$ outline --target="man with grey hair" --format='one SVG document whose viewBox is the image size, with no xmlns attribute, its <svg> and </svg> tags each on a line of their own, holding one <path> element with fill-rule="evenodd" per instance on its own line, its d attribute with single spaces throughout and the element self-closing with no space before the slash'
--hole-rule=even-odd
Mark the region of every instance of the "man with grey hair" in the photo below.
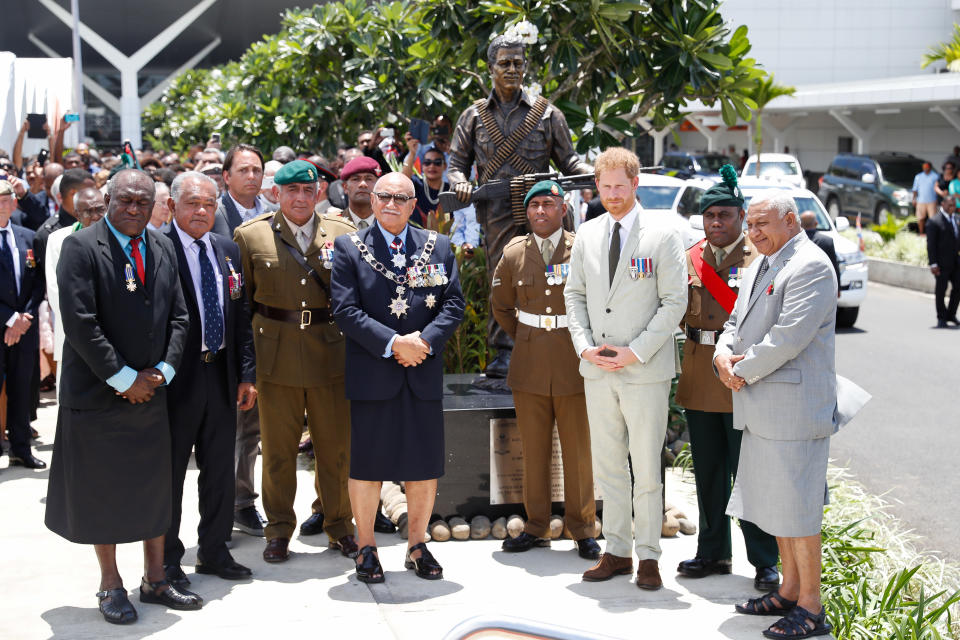
<svg viewBox="0 0 960 640">
<path fill-rule="evenodd" d="M 162 233 L 167 233 L 170 228 L 171 213 L 167 203 L 171 193 L 171 189 L 163 182 L 155 182 L 155 198 L 154 207 L 151 213 L 151 218 L 147 226 L 148 229 Z"/>
<path fill-rule="evenodd" d="M 541 96 L 533 96 L 523 90 L 523 79 L 527 66 L 524 43 L 517 37 L 503 35 L 492 39 L 487 50 L 487 64 L 494 88 L 487 98 L 476 101 L 460 115 L 450 144 L 448 180 L 462 202 L 469 202 L 473 189 L 470 179 L 472 167 L 476 164 L 479 186 L 494 179 L 509 179 L 519 175 L 549 171 L 551 159 L 562 174 L 591 173 L 591 167 L 581 162 L 572 145 L 570 132 L 563 113 Z M 510 200 L 497 201 L 476 202 L 476 218 L 483 225 L 487 254 L 487 276 L 490 281 L 506 246 L 513 238 L 524 233 L 524 226 L 515 223 Z M 487 377 L 506 378 L 513 341 L 499 326 L 491 313 L 487 325 L 489 344 L 497 349 L 497 356 L 486 368 Z M 516 131 L 527 131 L 526 135 L 515 142 L 510 138 Z"/>
<path fill-rule="evenodd" d="M 254 351 L 249 308 L 243 289 L 240 254 L 235 242 L 211 232 L 217 208 L 217 187 L 213 179 L 198 172 L 185 172 L 173 181 L 169 197 L 164 203 L 174 220 L 166 236 L 172 241 L 178 261 L 180 286 L 191 319 L 177 376 L 170 385 L 167 400 L 170 417 L 173 511 L 170 527 L 165 537 L 163 565 L 167 579 L 177 587 L 191 584 L 180 566 L 186 548 L 179 538 L 184 480 L 192 450 L 200 471 L 198 545 L 196 572 L 231 580 L 250 578 L 251 571 L 233 559 L 226 545 L 232 529 L 234 506 L 234 448 L 238 408 L 249 412 L 256 400 Z"/>
<path fill-rule="evenodd" d="M 777 538 L 783 570 L 783 581 L 779 589 L 735 607 L 742 614 L 783 616 L 763 635 L 793 637 L 827 634 L 830 629 L 820 597 L 821 550 L 820 533 L 826 494 L 826 474 L 830 437 L 838 428 L 834 338 L 838 283 L 828 257 L 803 234 L 794 198 L 785 192 L 775 191 L 758 196 L 749 206 L 746 221 L 750 240 L 763 257 L 748 268 L 732 312 L 717 343 L 713 363 L 721 382 L 733 392 L 734 428 L 743 431 L 738 472 L 727 513 L 748 521 Z"/>
</svg>

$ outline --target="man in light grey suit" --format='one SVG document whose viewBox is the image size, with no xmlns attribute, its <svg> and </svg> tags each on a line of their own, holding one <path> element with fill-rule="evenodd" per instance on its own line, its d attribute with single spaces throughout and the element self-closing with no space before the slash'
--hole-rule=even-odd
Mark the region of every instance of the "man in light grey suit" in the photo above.
<svg viewBox="0 0 960 640">
<path fill-rule="evenodd" d="M 659 540 L 663 516 L 660 471 L 660 457 L 666 432 L 670 382 L 679 369 L 674 333 L 687 307 L 687 281 L 686 258 L 682 241 L 674 229 L 647 219 L 635 197 L 640 163 L 634 154 L 620 147 L 605 150 L 594 163 L 599 196 L 608 213 L 580 225 L 571 254 L 569 279 L 564 292 L 570 333 L 584 379 L 595 477 L 603 496 L 606 549 L 598 564 L 583 574 L 584 581 L 597 581 L 632 572 L 632 554 L 635 549 L 639 560 L 636 586 L 654 591 L 662 586 L 658 564 L 660 553 Z M 633 467 L 632 505 L 628 454 Z"/>
<path fill-rule="evenodd" d="M 716 346 L 714 364 L 721 381 L 733 391 L 734 427 L 743 431 L 739 470 L 727 514 L 750 521 L 777 538 L 783 569 L 783 581 L 780 588 L 736 608 L 744 614 L 784 616 L 763 633 L 768 637 L 805 637 L 830 633 L 820 598 L 821 552 L 820 532 L 826 495 L 826 475 L 830 437 L 837 429 L 838 421 L 834 342 L 837 290 L 836 276 L 827 255 L 802 232 L 795 202 L 788 193 L 774 191 L 755 198 L 747 213 L 748 237 L 764 258 L 750 265 L 732 313 Z"/>
</svg>

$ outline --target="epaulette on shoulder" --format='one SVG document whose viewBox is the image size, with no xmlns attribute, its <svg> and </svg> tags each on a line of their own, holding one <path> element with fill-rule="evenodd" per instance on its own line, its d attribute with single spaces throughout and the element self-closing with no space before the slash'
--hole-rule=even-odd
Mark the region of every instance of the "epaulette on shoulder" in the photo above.
<svg viewBox="0 0 960 640">
<path fill-rule="evenodd" d="M 324 213 L 320 214 L 321 222 L 327 223 L 340 224 L 350 230 L 356 230 L 357 228 L 353 223 L 351 219 L 339 214 L 332 214 Z"/>
<path fill-rule="evenodd" d="M 272 219 L 276 213 L 275 211 L 261 214 L 245 222 L 241 223 L 240 227 L 247 227 L 261 221 L 265 220 Z"/>
<path fill-rule="evenodd" d="M 513 246 L 518 245 L 525 243 L 528 238 L 526 234 L 521 236 L 517 236 L 510 240 L 506 246 L 507 249 Z"/>
</svg>

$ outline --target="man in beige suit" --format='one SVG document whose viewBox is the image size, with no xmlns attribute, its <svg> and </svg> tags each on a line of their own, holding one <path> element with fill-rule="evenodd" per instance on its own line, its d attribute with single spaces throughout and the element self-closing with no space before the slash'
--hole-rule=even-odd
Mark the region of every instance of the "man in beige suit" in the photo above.
<svg viewBox="0 0 960 640">
<path fill-rule="evenodd" d="M 594 475 L 604 499 L 604 532 L 608 546 L 598 564 L 583 574 L 584 580 L 597 581 L 632 572 L 632 551 L 638 555 L 637 587 L 654 591 L 662 586 L 658 564 L 660 554 L 659 539 L 663 514 L 659 460 L 666 431 L 670 382 L 677 372 L 678 358 L 673 334 L 687 308 L 687 268 L 682 240 L 674 229 L 647 219 L 635 197 L 640 163 L 634 154 L 620 147 L 603 151 L 595 163 L 596 182 L 601 200 L 608 213 L 580 225 L 572 250 L 570 274 L 565 293 L 569 329 L 584 380 L 592 447 Z M 628 455 L 633 469 L 632 505 Z"/>
</svg>

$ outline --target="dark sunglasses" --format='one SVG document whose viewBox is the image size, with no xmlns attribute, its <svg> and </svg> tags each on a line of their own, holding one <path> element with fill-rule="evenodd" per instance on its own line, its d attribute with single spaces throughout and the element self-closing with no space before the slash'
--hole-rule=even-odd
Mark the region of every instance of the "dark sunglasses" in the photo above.
<svg viewBox="0 0 960 640">
<path fill-rule="evenodd" d="M 423 166 L 441 166 L 444 164 L 444 160 L 440 159 L 434 159 L 432 160 L 428 159 L 424 159 L 422 162 Z"/>
<path fill-rule="evenodd" d="M 383 202 L 387 202 L 391 199 L 402 205 L 411 200 L 415 199 L 416 196 L 401 194 L 393 194 L 385 192 L 373 192 L 376 197 Z"/>
<path fill-rule="evenodd" d="M 0 169 L 8 171 L 12 171 L 15 170 L 15 166 L 13 164 L 7 163 L 0 163 Z"/>
</svg>

